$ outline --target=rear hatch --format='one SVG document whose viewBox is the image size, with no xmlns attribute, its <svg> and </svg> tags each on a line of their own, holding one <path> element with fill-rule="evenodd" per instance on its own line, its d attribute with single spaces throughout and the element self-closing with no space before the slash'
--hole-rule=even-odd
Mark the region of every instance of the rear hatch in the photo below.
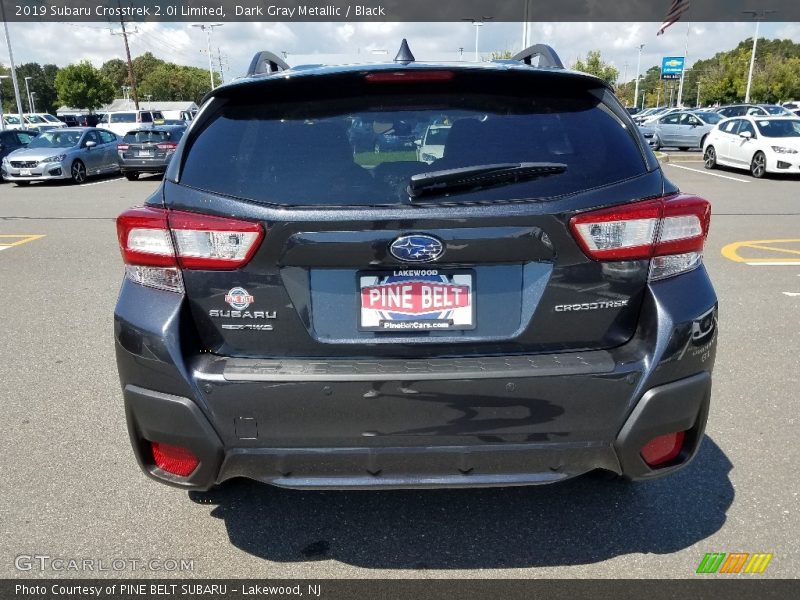
<svg viewBox="0 0 800 600">
<path fill-rule="evenodd" d="M 123 139 L 118 145 L 118 152 L 121 158 L 128 160 L 163 162 L 167 156 L 174 153 L 181 135 L 179 131 L 173 131 L 152 129 L 133 130 L 124 135 Z"/>
<path fill-rule="evenodd" d="M 602 349 L 624 344 L 634 333 L 647 280 L 649 260 L 598 262 L 587 257 L 570 228 L 570 217 L 584 211 L 663 195 L 664 181 L 628 115 L 599 80 L 581 75 L 528 68 L 388 68 L 384 70 L 325 70 L 238 83 L 219 89 L 198 117 L 167 174 L 163 190 L 165 208 L 260 223 L 264 232 L 246 265 L 232 270 L 183 269 L 185 291 L 202 349 L 231 357 L 444 357 Z M 442 157 L 428 165 L 414 148 L 352 143 L 373 131 L 377 137 L 395 123 L 422 133 L 432 124 L 450 126 Z"/>
</svg>

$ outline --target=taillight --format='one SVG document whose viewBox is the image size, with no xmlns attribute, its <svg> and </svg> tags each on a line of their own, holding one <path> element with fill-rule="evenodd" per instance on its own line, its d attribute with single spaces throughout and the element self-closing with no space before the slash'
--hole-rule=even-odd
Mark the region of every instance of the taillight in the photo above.
<svg viewBox="0 0 800 600">
<path fill-rule="evenodd" d="M 198 458 L 189 450 L 185 448 L 156 442 L 151 442 L 151 449 L 155 465 L 159 468 L 173 474 L 184 477 L 191 475 L 197 467 L 199 463 Z"/>
<path fill-rule="evenodd" d="M 170 291 L 183 292 L 183 285 L 179 269 L 230 270 L 244 266 L 256 251 L 264 234 L 263 228 L 257 223 L 194 213 L 147 207 L 138 207 L 125 212 L 117 218 L 118 238 L 128 278 L 137 283 Z"/>
<path fill-rule="evenodd" d="M 118 144 L 117 146 L 117 150 L 123 152 L 128 150 L 129 149 L 129 145 L 127 144 Z"/>
<path fill-rule="evenodd" d="M 428 71 L 420 70 L 411 70 L 407 71 L 392 71 L 372 73 L 366 75 L 365 80 L 370 83 L 411 83 L 432 82 L 449 81 L 453 79 L 454 75 L 453 71 L 439 70 L 432 70 Z"/>
<path fill-rule="evenodd" d="M 157 144 L 157 148 L 160 150 L 164 150 L 168 152 L 174 152 L 177 147 L 177 143 L 173 142 L 167 142 L 163 143 Z"/>
<path fill-rule="evenodd" d="M 652 259 L 650 269 L 650 279 L 655 280 L 673 276 L 694 268 L 701 263 L 703 246 L 709 230 L 711 209 L 709 202 L 699 197 L 684 195 L 676 195 L 653 200 L 648 200 L 580 214 L 570 219 L 570 227 L 581 248 L 590 258 L 600 261 L 615 261 Z"/>
</svg>

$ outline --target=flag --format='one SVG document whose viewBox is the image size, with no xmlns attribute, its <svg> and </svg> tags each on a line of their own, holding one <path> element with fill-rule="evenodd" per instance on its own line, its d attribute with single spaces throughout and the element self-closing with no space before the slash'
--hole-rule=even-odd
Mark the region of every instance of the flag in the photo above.
<svg viewBox="0 0 800 600">
<path fill-rule="evenodd" d="M 667 28 L 669 27 L 679 20 L 684 13 L 689 10 L 690 6 L 689 0 L 673 0 L 672 4 L 657 33 L 657 36 L 664 34 Z"/>
</svg>

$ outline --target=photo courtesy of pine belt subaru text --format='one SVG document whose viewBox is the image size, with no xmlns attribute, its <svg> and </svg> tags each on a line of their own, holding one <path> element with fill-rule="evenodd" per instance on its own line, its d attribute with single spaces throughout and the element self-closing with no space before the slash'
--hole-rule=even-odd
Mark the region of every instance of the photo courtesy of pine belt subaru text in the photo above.
<svg viewBox="0 0 800 600">
<path fill-rule="evenodd" d="M 674 473 L 696 456 L 708 417 L 717 335 L 717 298 L 701 258 L 710 223 L 710 202 L 679 190 L 666 178 L 647 142 L 607 84 L 593 76 L 566 70 L 551 47 L 537 44 L 510 59 L 478 64 L 417 63 L 405 39 L 395 61 L 384 64 L 292 67 L 267 50 L 255 55 L 247 76 L 212 90 L 176 147 L 160 187 L 142 205 L 120 214 L 116 229 L 126 270 L 113 321 L 117 362 L 131 444 L 142 470 L 154 479 L 183 488 L 205 490 L 237 476 L 296 489 L 349 489 L 509 486 L 551 483 L 599 470 L 637 481 Z"/>
</svg>

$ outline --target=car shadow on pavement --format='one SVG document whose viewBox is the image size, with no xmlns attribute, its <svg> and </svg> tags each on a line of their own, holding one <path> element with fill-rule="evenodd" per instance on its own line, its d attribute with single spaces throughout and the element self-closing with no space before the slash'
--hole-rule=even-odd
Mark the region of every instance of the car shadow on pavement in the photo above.
<svg viewBox="0 0 800 600">
<path fill-rule="evenodd" d="M 729 476 L 732 465 L 719 447 L 707 436 L 694 462 L 676 475 L 648 482 L 606 481 L 591 475 L 551 486 L 496 489 L 378 491 L 294 491 L 243 480 L 234 480 L 208 493 L 188 493 L 196 503 L 215 505 L 210 515 L 224 520 L 231 543 L 243 551 L 271 561 L 286 562 L 333 560 L 359 567 L 385 569 L 483 569 L 537 567 L 593 563 L 629 553 L 672 553 L 694 544 L 721 529 L 735 494 Z"/>
</svg>

